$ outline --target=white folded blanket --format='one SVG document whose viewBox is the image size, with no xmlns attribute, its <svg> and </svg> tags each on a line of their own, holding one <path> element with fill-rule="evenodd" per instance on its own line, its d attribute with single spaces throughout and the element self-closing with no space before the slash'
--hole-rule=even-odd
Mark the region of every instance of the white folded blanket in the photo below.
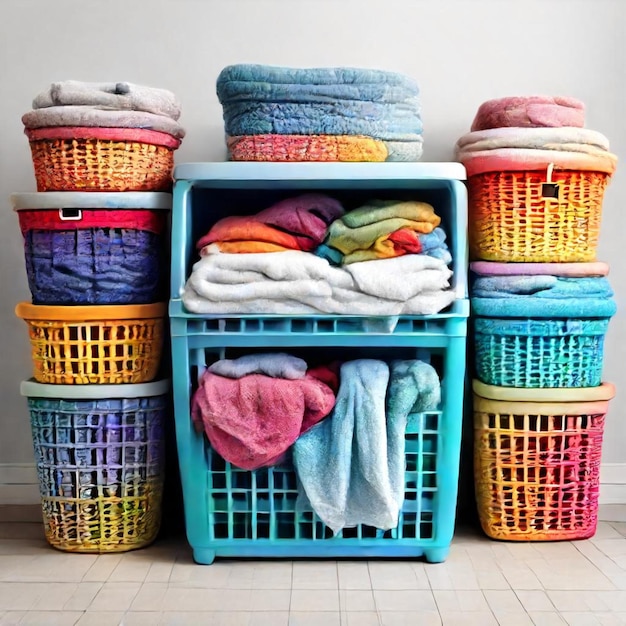
<svg viewBox="0 0 626 626">
<path fill-rule="evenodd" d="M 290 251 L 274 253 L 228 254 L 224 253 L 208 254 L 195 264 L 182 294 L 183 303 L 190 312 L 208 314 L 305 314 L 316 313 L 365 315 L 434 314 L 451 304 L 455 297 L 448 282 L 452 272 L 443 261 L 426 255 L 411 255 L 356 263 L 343 267 L 333 267 L 326 260 L 307 252 Z"/>
<path fill-rule="evenodd" d="M 166 116 L 174 120 L 178 120 L 181 113 L 180 103 L 174 94 L 168 90 L 144 86 L 126 82 L 109 83 L 87 82 L 70 80 L 52 83 L 48 89 L 36 96 L 32 103 L 33 109 L 72 105 L 84 105 L 115 110 L 127 110 L 142 111 L 158 115 Z"/>
</svg>

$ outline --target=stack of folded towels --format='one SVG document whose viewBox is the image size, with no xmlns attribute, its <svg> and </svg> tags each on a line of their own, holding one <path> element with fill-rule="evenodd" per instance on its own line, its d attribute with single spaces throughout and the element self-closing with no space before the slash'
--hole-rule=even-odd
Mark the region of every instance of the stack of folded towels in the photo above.
<svg viewBox="0 0 626 626">
<path fill-rule="evenodd" d="M 194 266 L 181 297 L 189 312 L 208 314 L 343 314 L 364 315 L 435 314 L 450 304 L 455 296 L 449 281 L 452 273 L 448 266 L 451 260 L 440 218 L 429 204 L 415 201 L 375 200 L 346 213 L 340 202 L 323 194 L 307 194 L 283 200 L 255 215 L 227 217 L 218 221 L 197 243 L 201 258 Z"/>
<path fill-rule="evenodd" d="M 127 82 L 107 83 L 98 83 L 69 80 L 53 83 L 33 100 L 33 110 L 23 115 L 22 122 L 27 130 L 50 127 L 121 128 L 147 129 L 168 134 L 177 139 L 184 137 L 184 131 L 177 121 L 181 113 L 180 104 L 174 94 L 164 89 L 142 86 Z"/>
<path fill-rule="evenodd" d="M 422 156 L 422 126 L 418 85 L 410 78 L 393 72 L 368 69 L 342 68 L 314 68 L 302 69 L 242 64 L 224 67 L 217 80 L 217 95 L 222 105 L 228 151 L 230 160 L 251 161 L 416 161 Z"/>
</svg>

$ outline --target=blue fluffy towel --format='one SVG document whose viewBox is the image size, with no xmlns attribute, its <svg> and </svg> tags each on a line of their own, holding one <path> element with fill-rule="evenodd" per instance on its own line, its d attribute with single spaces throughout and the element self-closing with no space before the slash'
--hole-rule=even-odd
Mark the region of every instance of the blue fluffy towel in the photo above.
<svg viewBox="0 0 626 626">
<path fill-rule="evenodd" d="M 382 529 L 395 528 L 404 498 L 405 476 L 405 433 L 409 414 L 435 409 L 440 401 L 440 382 L 433 367 L 418 360 L 393 361 L 390 367 L 382 361 L 363 359 L 344 363 L 341 368 L 340 385 L 334 410 L 329 417 L 299 438 L 293 448 L 294 463 L 299 481 L 299 508 L 313 509 L 323 522 L 336 534 L 343 528 L 364 524 Z"/>
<path fill-rule="evenodd" d="M 527 276 L 494 276 L 476 278 L 471 290 L 471 300 L 473 312 L 478 315 L 497 317 L 501 316 L 512 317 L 602 317 L 611 316 L 615 313 L 616 305 L 612 299 L 613 291 L 606 277 L 583 277 L 579 278 L 539 275 Z"/>
</svg>

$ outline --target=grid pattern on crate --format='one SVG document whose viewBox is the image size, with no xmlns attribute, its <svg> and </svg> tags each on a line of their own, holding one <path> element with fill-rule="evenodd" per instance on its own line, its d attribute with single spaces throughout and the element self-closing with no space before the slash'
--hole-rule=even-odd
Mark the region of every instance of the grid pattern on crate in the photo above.
<svg viewBox="0 0 626 626">
<path fill-rule="evenodd" d="M 28 398 L 35 455 L 39 479 L 46 536 L 50 544 L 68 551 L 89 552 L 123 551 L 146 545 L 156 537 L 160 522 L 160 507 L 163 485 L 165 396 L 138 398 L 76 401 L 36 398 Z"/>
<path fill-rule="evenodd" d="M 503 411 L 506 403 L 502 402 L 502 413 L 474 411 L 474 467 L 478 508 L 481 524 L 486 534 L 493 538 L 511 540 L 551 540 L 585 538 L 593 535 L 596 529 L 599 491 L 599 476 L 604 418 L 604 413 L 579 415 L 549 415 L 523 414 L 514 411 L 515 403 L 509 403 L 511 411 Z"/>
<path fill-rule="evenodd" d="M 154 379 L 159 368 L 163 339 L 164 320 L 160 318 L 129 320 L 66 321 L 62 320 L 27 320 L 31 345 L 35 379 L 39 382 L 57 384 L 104 384 L 139 383 Z"/>
<path fill-rule="evenodd" d="M 535 319 L 489 318 L 475 317 L 474 324 L 476 373 L 479 380 L 492 385 L 529 388 L 548 387 L 590 387 L 600 385 L 602 381 L 604 339 L 610 319 Z"/>
<path fill-rule="evenodd" d="M 477 174 L 468 177 L 469 207 L 470 211 L 469 230 L 470 253 L 475 258 L 487 260 L 517 262 L 582 262 L 595 260 L 600 227 L 603 195 L 611 177 L 608 173 L 585 171 L 554 171 L 550 182 L 555 188 L 555 198 L 545 192 L 544 184 L 548 183 L 546 170 L 531 171 L 500 171 Z"/>
<path fill-rule="evenodd" d="M 210 539 L 221 544 L 263 539 L 270 540 L 277 545 L 286 540 L 297 543 L 299 539 L 307 544 L 311 541 L 332 539 L 333 533 L 312 511 L 301 510 L 297 503 L 298 492 L 296 475 L 290 461 L 277 466 L 251 472 L 237 468 L 226 462 L 206 443 L 205 454 L 208 471 L 208 526 Z M 441 444 L 441 412 L 412 414 L 405 438 L 406 444 L 405 496 L 398 526 L 394 529 L 385 531 L 362 525 L 355 528 L 345 529 L 337 536 L 345 540 L 360 540 L 368 538 L 384 541 L 403 540 L 434 540 L 434 523 L 435 499 L 438 495 L 439 451 Z"/>
<path fill-rule="evenodd" d="M 27 231 L 24 237 L 25 258 L 28 281 L 34 304 L 146 304 L 159 300 L 162 295 L 160 282 L 162 257 L 160 235 L 151 232 L 126 228 L 96 227 L 92 228 L 57 231 L 36 229 Z"/>
</svg>

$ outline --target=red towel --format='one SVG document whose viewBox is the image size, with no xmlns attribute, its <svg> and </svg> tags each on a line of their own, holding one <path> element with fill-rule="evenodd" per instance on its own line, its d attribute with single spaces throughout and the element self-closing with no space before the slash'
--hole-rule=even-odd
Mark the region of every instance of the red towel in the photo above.
<svg viewBox="0 0 626 626">
<path fill-rule="evenodd" d="M 237 379 L 226 378 L 206 371 L 192 400 L 192 418 L 197 429 L 203 427 L 212 446 L 223 458 L 238 467 L 249 470 L 276 464 L 300 435 L 328 415 L 333 410 L 338 382 L 336 369 L 329 367 L 308 369 L 304 378 L 293 380 L 274 378 L 260 374 L 254 374 Z"/>
</svg>

